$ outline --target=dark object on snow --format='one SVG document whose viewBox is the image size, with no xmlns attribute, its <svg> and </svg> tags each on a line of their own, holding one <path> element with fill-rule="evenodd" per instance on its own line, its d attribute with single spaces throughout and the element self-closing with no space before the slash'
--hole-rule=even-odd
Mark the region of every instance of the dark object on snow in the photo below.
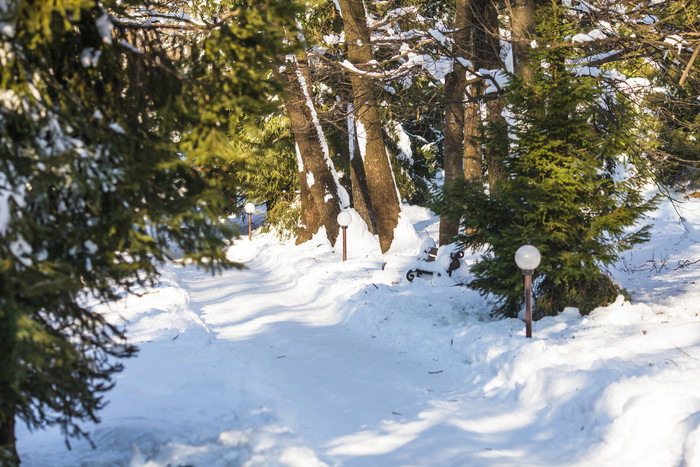
<svg viewBox="0 0 700 467">
<path fill-rule="evenodd" d="M 406 274 L 406 278 L 411 282 L 416 276 L 420 277 L 425 274 L 431 275 L 436 274 L 440 277 L 443 273 L 447 273 L 451 277 L 453 271 L 457 270 L 460 266 L 461 260 L 464 256 L 464 252 L 458 250 L 449 253 L 450 257 L 450 261 L 449 265 L 445 270 L 441 270 L 435 265 L 429 265 L 426 263 L 436 263 L 436 259 L 438 258 L 438 248 L 432 247 L 425 252 L 427 257 L 423 260 L 426 265 L 425 269 L 418 268 L 409 270 Z"/>
</svg>

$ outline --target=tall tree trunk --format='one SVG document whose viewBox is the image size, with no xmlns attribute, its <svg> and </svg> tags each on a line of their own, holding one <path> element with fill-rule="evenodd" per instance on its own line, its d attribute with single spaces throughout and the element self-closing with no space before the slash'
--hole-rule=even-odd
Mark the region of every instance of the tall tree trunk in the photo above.
<svg viewBox="0 0 700 467">
<path fill-rule="evenodd" d="M 484 160 L 487 166 L 488 182 L 491 194 L 497 194 L 498 186 L 505 178 L 505 172 L 504 161 L 508 154 L 509 145 L 507 121 L 503 115 L 504 105 L 503 96 L 493 95 L 487 97 L 486 104 L 485 124 L 491 140 L 484 148 Z M 500 56 L 500 41 L 498 31 L 499 24 L 497 11 L 494 3 L 489 0 L 480 0 L 479 16 L 483 27 L 476 30 L 480 37 L 479 42 L 483 45 L 478 50 L 478 58 L 479 66 L 486 69 L 499 69 L 503 65 Z"/>
<path fill-rule="evenodd" d="M 456 183 L 464 178 L 463 157 L 464 127 L 464 93 L 466 86 L 466 74 L 462 66 L 455 62 L 455 69 L 445 77 L 445 95 L 444 150 L 444 176 L 443 189 L 448 190 Z M 460 217 L 452 218 L 444 215 L 440 217 L 439 232 L 439 244 L 447 244 L 458 234 Z"/>
<path fill-rule="evenodd" d="M 284 96 L 284 104 L 288 114 L 297 147 L 297 151 L 303 170 L 300 174 L 302 210 L 304 227 L 297 239 L 297 244 L 316 232 L 321 226 L 325 226 L 328 239 L 334 244 L 339 232 L 337 217 L 341 209 L 349 204 L 349 197 L 340 184 L 331 160 L 324 134 L 317 116 L 311 94 L 310 79 L 306 57 L 301 55 L 297 57 L 288 57 L 286 69 L 283 73 L 287 83 L 287 91 Z"/>
<path fill-rule="evenodd" d="M 359 74 L 353 73 L 351 79 L 355 112 L 358 147 L 364 164 L 368 189 L 382 252 L 386 252 L 390 248 L 398 221 L 401 207 L 397 189 L 388 155 L 384 144 L 382 123 L 379 114 L 377 101 L 378 91 L 373 81 Z M 369 31 L 367 25 L 363 0 L 337 0 L 343 18 L 345 35 L 348 46 L 348 59 L 361 71 L 372 58 Z"/>
<path fill-rule="evenodd" d="M 350 164 L 353 207 L 363 219 L 372 234 L 376 234 L 377 230 L 368 189 L 366 176 L 363 163 L 359 151 L 355 130 L 355 119 L 353 106 L 349 104 L 347 120 Z"/>
<path fill-rule="evenodd" d="M 455 46 L 455 56 L 453 62 L 453 70 L 445 78 L 445 94 L 444 103 L 445 111 L 444 134 L 444 189 L 447 190 L 454 184 L 464 177 L 463 155 L 467 148 L 463 146 L 466 141 L 465 136 L 465 109 L 464 98 L 467 85 L 466 70 L 458 58 L 469 59 L 473 56 L 471 40 L 473 17 L 473 12 L 471 0 L 456 0 L 454 25 L 455 33 L 453 38 Z M 447 243 L 459 233 L 459 218 L 450 218 L 446 216 L 441 216 L 439 228 L 439 242 L 443 244 Z"/>
</svg>

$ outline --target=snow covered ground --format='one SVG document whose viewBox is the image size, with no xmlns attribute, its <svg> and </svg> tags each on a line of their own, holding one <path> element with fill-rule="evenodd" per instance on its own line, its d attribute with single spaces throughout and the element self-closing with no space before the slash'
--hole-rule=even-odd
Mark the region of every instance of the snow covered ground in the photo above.
<svg viewBox="0 0 700 467">
<path fill-rule="evenodd" d="M 167 265 L 161 285 L 102 311 L 127 320 L 130 338 L 141 347 L 137 358 L 127 361 L 98 426 L 87 426 L 98 449 L 77 441 L 69 452 L 58 429 L 29 433 L 22 425 L 18 429 L 18 449 L 25 466 L 384 466 L 700 466 L 700 200 L 690 200 L 680 207 L 684 222 L 668 202 L 654 214 L 654 240 L 628 253 L 612 272 L 634 296 L 633 304 L 622 300 L 583 317 L 572 311 L 534 323 L 534 339 L 525 339 L 523 321 L 490 319 L 487 300 L 446 277 L 408 282 L 404 276 L 425 236 L 437 237 L 437 220 L 425 209 L 405 206 L 405 219 L 415 226 L 418 236 L 403 228 L 400 242 L 386 255 L 380 255 L 376 243 L 351 225 L 349 232 L 349 260 L 341 263 L 340 252 L 320 236 L 300 247 L 256 232 L 252 242 L 240 238 L 229 252 L 231 258 L 245 262 L 249 269 L 212 276 L 191 267 Z M 467 265 L 478 256 L 466 254 Z M 469 274 L 465 265 L 456 276 Z"/>
</svg>

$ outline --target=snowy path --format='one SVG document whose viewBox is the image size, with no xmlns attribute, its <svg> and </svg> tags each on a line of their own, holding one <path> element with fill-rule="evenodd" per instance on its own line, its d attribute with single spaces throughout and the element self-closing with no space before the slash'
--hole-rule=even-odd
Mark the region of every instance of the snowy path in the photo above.
<svg viewBox="0 0 700 467">
<path fill-rule="evenodd" d="M 352 289 L 343 289 L 339 297 L 310 292 L 308 288 L 291 285 L 270 270 L 251 269 L 240 272 L 231 272 L 214 279 L 199 271 L 188 270 L 181 281 L 190 294 L 192 309 L 197 310 L 205 324 L 221 339 L 233 341 L 239 358 L 259 369 L 278 413 L 287 427 L 302 437 L 323 460 L 341 462 L 345 465 L 368 465 L 366 456 L 392 454 L 384 462 L 394 465 L 415 460 L 415 452 L 396 450 L 419 436 L 420 432 L 437 422 L 429 420 L 417 421 L 404 427 L 400 423 L 412 419 L 432 405 L 448 405 L 455 401 L 452 381 L 445 380 L 443 366 L 431 356 L 417 351 L 397 350 L 391 343 L 348 326 L 344 316 L 338 314 L 338 301 L 349 301 Z M 377 429 L 390 432 L 378 437 Z M 429 459 L 437 455 L 430 450 Z"/>
<path fill-rule="evenodd" d="M 524 324 L 518 319 L 491 320 L 483 297 L 448 280 L 406 282 L 402 277 L 418 246 L 412 245 L 386 256 L 353 245 L 346 264 L 326 241 L 312 241 L 296 247 L 264 235 L 235 243 L 228 255 L 249 265 L 248 269 L 212 276 L 191 267 L 166 266 L 161 285 L 102 311 L 116 322 L 127 320 L 129 339 L 141 348 L 118 377 L 99 425 L 86 426 L 97 448 L 78 440 L 68 452 L 57 429 L 30 433 L 20 425 L 17 445 L 25 467 L 102 466 L 155 467 L 178 466 L 211 467 L 417 466 L 432 467 L 550 466 L 613 467 L 700 467 L 700 268 L 700 264 L 673 268 L 700 257 L 700 230 L 677 222 L 672 208 L 658 212 L 655 240 L 630 254 L 618 276 L 639 301 L 633 304 L 621 301 L 583 317 L 574 311 L 534 322 L 534 339 L 524 339 Z M 414 223 L 435 233 L 436 221 L 426 222 L 417 210 Z M 689 218 L 700 226 L 700 200 Z M 654 258 L 664 258 L 667 269 L 658 268 Z"/>
</svg>

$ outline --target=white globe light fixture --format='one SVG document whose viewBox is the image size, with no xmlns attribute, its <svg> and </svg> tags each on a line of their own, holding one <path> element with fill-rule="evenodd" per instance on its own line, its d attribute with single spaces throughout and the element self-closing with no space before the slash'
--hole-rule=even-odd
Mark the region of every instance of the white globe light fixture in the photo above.
<svg viewBox="0 0 700 467">
<path fill-rule="evenodd" d="M 522 245 L 516 252 L 515 257 L 515 261 L 518 267 L 523 271 L 524 278 L 526 313 L 526 338 L 532 338 L 532 275 L 534 271 L 539 265 L 541 261 L 541 255 L 539 251 L 535 246 L 529 245 Z"/>
<path fill-rule="evenodd" d="M 252 240 L 252 215 L 255 211 L 255 205 L 251 202 L 249 202 L 245 204 L 244 209 L 247 214 L 248 214 L 249 240 Z"/>
<path fill-rule="evenodd" d="M 346 231 L 352 220 L 351 214 L 347 211 L 341 211 L 337 217 L 337 221 L 339 225 L 342 229 L 343 247 L 343 263 L 347 258 L 347 248 Z"/>
<path fill-rule="evenodd" d="M 352 218 L 349 212 L 347 211 L 342 211 L 338 214 L 337 219 L 337 221 L 339 225 L 343 228 L 347 228 L 350 224 L 352 222 Z"/>
<path fill-rule="evenodd" d="M 516 252 L 515 257 L 515 261 L 519 268 L 525 271 L 532 271 L 538 267 L 541 261 L 541 255 L 539 251 L 535 246 L 529 245 L 522 245 Z"/>
</svg>

